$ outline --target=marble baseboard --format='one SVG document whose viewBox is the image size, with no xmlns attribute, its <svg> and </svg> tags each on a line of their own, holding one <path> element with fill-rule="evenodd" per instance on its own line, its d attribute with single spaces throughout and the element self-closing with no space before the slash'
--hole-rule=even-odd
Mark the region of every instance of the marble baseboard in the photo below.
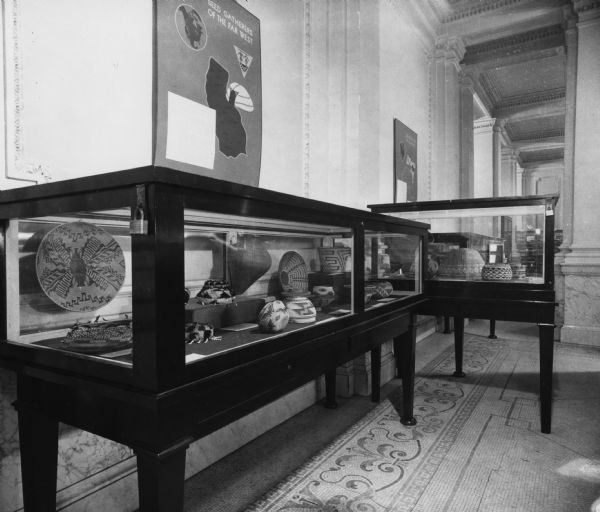
<svg viewBox="0 0 600 512">
<path fill-rule="evenodd" d="M 283 422 L 315 403 L 319 396 L 319 387 L 317 381 L 313 381 L 258 410 L 231 424 L 226 426 L 191 444 L 187 451 L 186 462 L 186 478 L 188 478 Z"/>
<path fill-rule="evenodd" d="M 560 339 L 561 343 L 570 343 L 600 347 L 600 327 L 588 326 L 583 326 L 563 325 L 560 334 Z"/>
</svg>

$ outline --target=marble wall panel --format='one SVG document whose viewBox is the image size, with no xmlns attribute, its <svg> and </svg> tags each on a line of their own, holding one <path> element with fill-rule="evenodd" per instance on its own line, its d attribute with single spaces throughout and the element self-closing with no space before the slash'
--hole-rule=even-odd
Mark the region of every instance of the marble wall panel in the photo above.
<svg viewBox="0 0 600 512">
<path fill-rule="evenodd" d="M 567 275 L 565 278 L 565 315 L 564 322 L 568 325 L 600 327 L 600 301 L 597 300 L 600 295 L 600 276 L 581 276 Z"/>
</svg>

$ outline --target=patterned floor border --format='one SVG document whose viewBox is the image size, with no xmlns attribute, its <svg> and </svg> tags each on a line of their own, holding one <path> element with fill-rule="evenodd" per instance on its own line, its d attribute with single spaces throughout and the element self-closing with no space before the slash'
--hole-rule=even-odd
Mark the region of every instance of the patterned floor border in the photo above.
<svg viewBox="0 0 600 512">
<path fill-rule="evenodd" d="M 415 387 L 415 413 L 417 427 L 405 427 L 399 422 L 400 392 L 395 393 L 376 407 L 367 415 L 249 508 L 247 512 L 279 512 L 354 511 L 358 512 L 411 511 L 435 475 L 441 463 L 487 389 L 486 384 L 502 364 L 507 354 L 506 345 L 502 340 L 492 340 L 471 334 L 465 341 L 464 368 L 468 376 L 465 380 L 451 377 L 454 367 L 454 351 L 452 347 L 446 350 L 422 369 L 418 374 Z"/>
</svg>

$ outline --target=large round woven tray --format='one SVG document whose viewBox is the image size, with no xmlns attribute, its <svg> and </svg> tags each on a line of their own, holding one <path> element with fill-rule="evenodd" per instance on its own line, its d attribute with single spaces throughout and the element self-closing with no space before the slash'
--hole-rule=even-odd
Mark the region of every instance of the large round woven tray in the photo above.
<svg viewBox="0 0 600 512">
<path fill-rule="evenodd" d="M 45 294 L 60 307 L 72 311 L 94 311 L 108 304 L 116 295 L 123 284 L 125 277 L 125 261 L 122 249 L 113 237 L 102 228 L 85 222 L 74 222 L 60 225 L 48 232 L 41 241 L 36 258 L 36 271 L 39 283 Z"/>
</svg>

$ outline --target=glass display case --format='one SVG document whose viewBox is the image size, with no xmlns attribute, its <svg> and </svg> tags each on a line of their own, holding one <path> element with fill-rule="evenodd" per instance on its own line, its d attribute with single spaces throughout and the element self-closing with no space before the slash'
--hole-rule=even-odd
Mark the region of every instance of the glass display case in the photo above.
<svg viewBox="0 0 600 512">
<path fill-rule="evenodd" d="M 393 339 L 394 355 L 403 381 L 401 422 L 414 425 L 413 406 L 417 306 L 426 301 L 423 292 L 423 264 L 428 225 L 154 166 L 0 192 L 1 253 L 0 364 L 17 372 L 17 397 L 25 510 L 54 510 L 59 421 L 132 447 L 137 457 L 140 510 L 182 510 L 186 449 L 192 441 L 225 426 L 310 381 L 325 375 L 325 405 L 335 407 L 336 367 L 370 351 L 372 399 L 378 401 L 382 344 Z"/>
<path fill-rule="evenodd" d="M 463 343 L 465 318 L 490 319 L 490 338 L 495 337 L 494 328 L 496 320 L 504 320 L 537 323 L 539 328 L 541 425 L 542 432 L 549 433 L 551 425 L 552 377 L 555 302 L 554 281 L 554 262 L 555 242 L 554 221 L 555 207 L 558 197 L 550 195 L 465 199 L 370 205 L 372 211 L 401 218 L 426 222 L 431 225 L 424 265 L 424 293 L 429 300 L 418 308 L 419 313 L 446 317 L 448 327 L 453 316 L 456 360 L 456 376 L 464 376 L 462 369 Z"/>
<path fill-rule="evenodd" d="M 300 332 L 314 329 L 317 336 L 357 322 L 357 316 L 374 309 L 404 303 L 422 295 L 422 253 L 426 225 L 247 187 L 234 192 L 225 182 L 153 168 L 147 171 L 113 173 L 110 185 L 98 186 L 99 178 L 88 178 L 0 193 L 0 213 L 4 221 L 4 260 L 6 268 L 6 331 L 4 349 L 28 348 L 18 354 L 52 365 L 78 367 L 84 373 L 104 376 L 108 370 L 115 379 L 154 387 L 161 378 L 148 376 L 148 367 L 160 374 L 162 366 L 175 379 L 173 368 L 201 362 L 283 338 L 302 340 Z M 69 363 L 65 358 L 75 357 L 80 363 Z M 111 370 L 101 369 L 98 364 L 110 365 Z M 323 327 L 338 322 L 338 327 Z M 284 344 L 268 345 L 276 349 Z"/>
<path fill-rule="evenodd" d="M 516 285 L 540 285 L 544 287 L 553 287 L 553 268 L 554 208 L 557 200 L 556 196 L 529 196 L 525 197 L 489 198 L 377 205 L 370 205 L 372 210 L 407 219 L 423 221 L 431 225 L 427 253 L 426 280 L 445 281 L 479 282 Z"/>
</svg>

